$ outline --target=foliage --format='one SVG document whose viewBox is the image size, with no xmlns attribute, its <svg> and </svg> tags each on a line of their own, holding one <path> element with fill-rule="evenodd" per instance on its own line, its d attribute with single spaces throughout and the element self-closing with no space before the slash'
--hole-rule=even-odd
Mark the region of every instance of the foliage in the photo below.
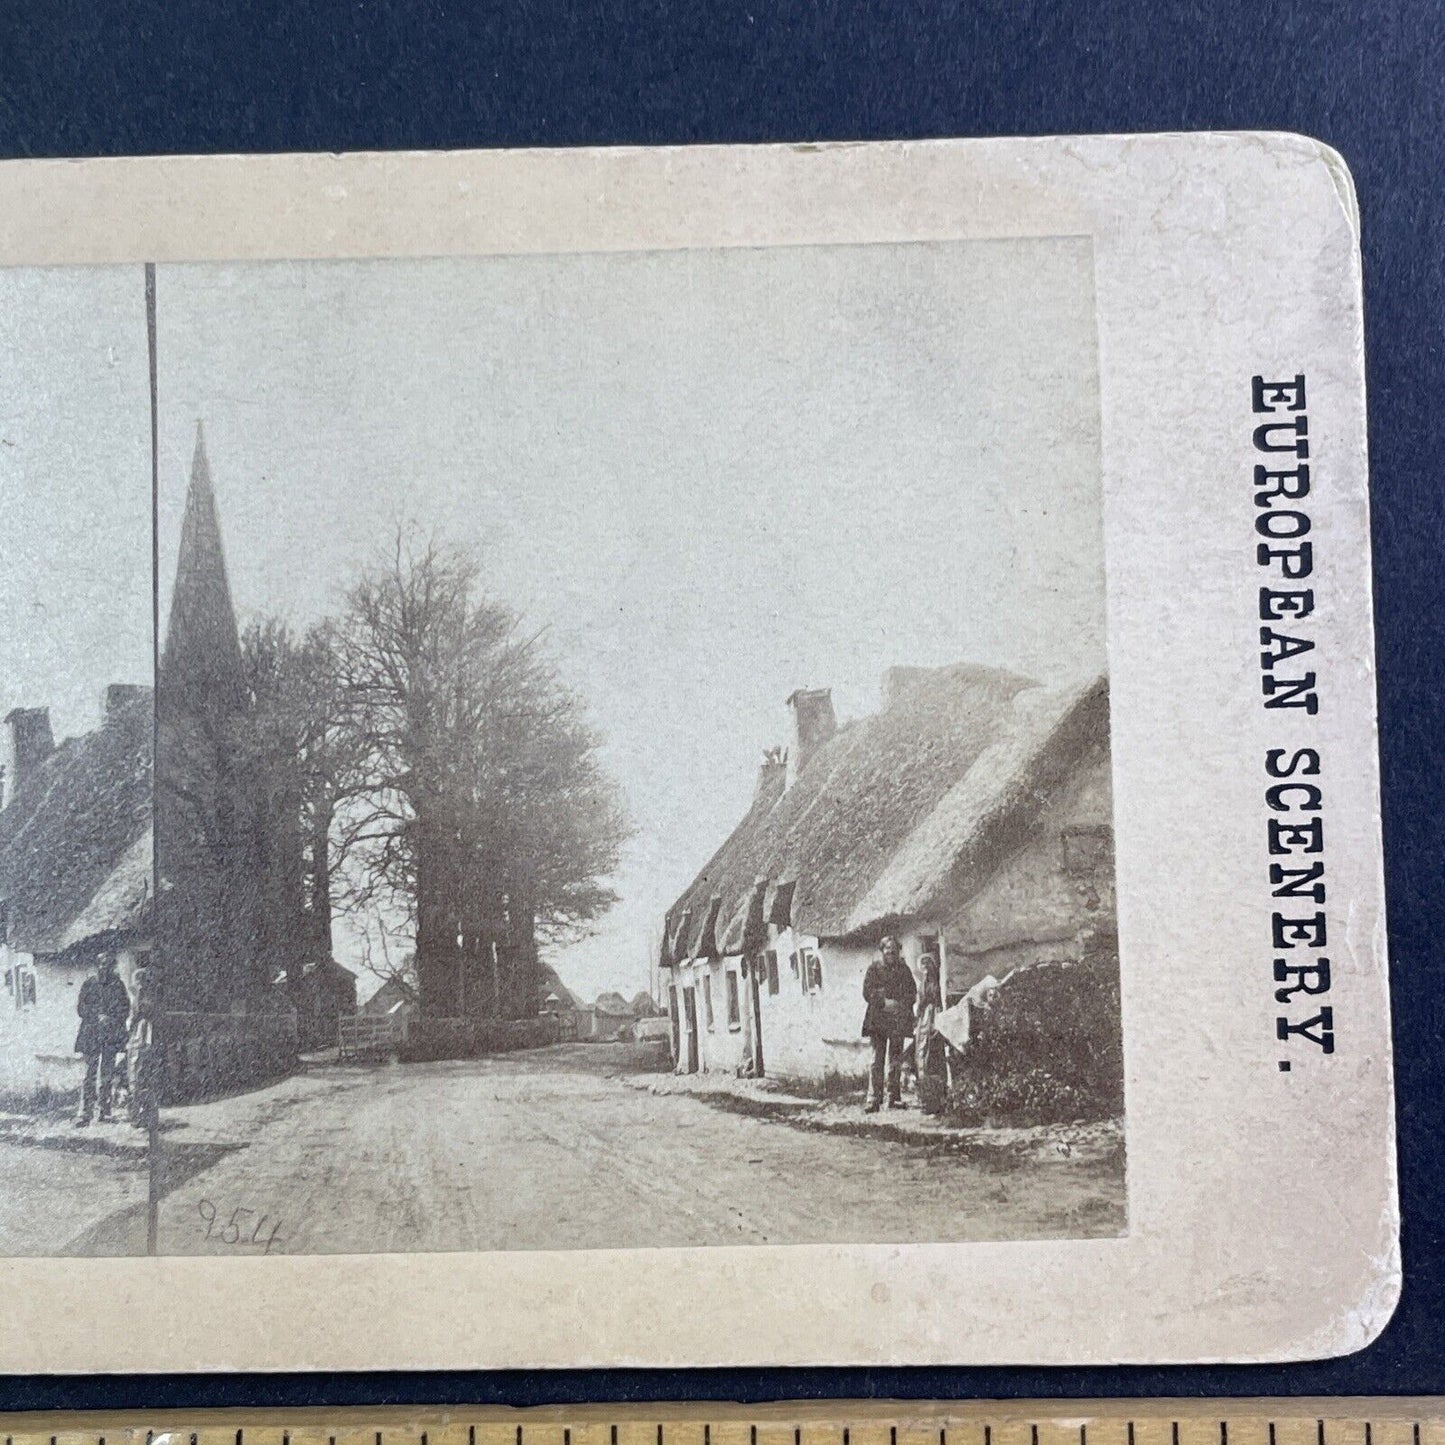
<svg viewBox="0 0 1445 1445">
<path fill-rule="evenodd" d="M 415 968 L 425 1013 L 482 1017 L 533 1013 L 538 975 L 537 940 L 574 938 L 616 901 L 607 881 L 628 831 L 618 793 L 598 761 L 599 742 L 579 698 L 563 685 L 538 633 L 525 633 L 519 614 L 487 593 L 475 558 L 399 531 L 385 561 L 359 574 L 338 619 L 296 638 L 282 624 L 268 623 L 247 633 L 246 656 L 257 713 L 257 756 L 289 760 L 277 773 L 277 786 L 294 786 L 317 860 L 312 876 L 335 905 L 359 915 L 403 920 L 415 943 Z"/>
<path fill-rule="evenodd" d="M 289 820 L 300 829 L 306 906 L 312 915 L 325 953 L 331 953 L 330 911 L 346 852 L 332 847 L 333 826 L 338 810 L 363 793 L 367 783 L 365 750 L 350 724 L 350 709 L 340 676 L 333 629 L 325 622 L 300 635 L 275 618 L 248 627 L 242 639 L 242 662 L 251 702 L 246 733 L 246 763 L 271 798 L 270 817 Z"/>
<path fill-rule="evenodd" d="M 1023 968 L 1008 976 L 974 1013 L 971 1040 L 955 1059 L 954 1080 L 948 1106 L 949 1116 L 957 1123 L 1016 1126 L 1095 1121 L 1119 1116 L 1123 1110 L 1123 1071 L 1117 955 L 1100 952 L 1083 961 L 1046 962 Z"/>
</svg>

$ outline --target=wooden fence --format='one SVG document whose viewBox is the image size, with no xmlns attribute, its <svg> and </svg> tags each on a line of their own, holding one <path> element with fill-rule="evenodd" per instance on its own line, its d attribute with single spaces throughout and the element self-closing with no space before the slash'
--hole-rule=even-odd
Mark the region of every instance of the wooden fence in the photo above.
<svg viewBox="0 0 1445 1445">
<path fill-rule="evenodd" d="M 340 1058 L 384 1056 L 401 1050 L 407 1038 L 407 1019 L 388 1015 L 341 1015 L 338 1021 L 338 1036 L 339 1054 Z"/>
</svg>

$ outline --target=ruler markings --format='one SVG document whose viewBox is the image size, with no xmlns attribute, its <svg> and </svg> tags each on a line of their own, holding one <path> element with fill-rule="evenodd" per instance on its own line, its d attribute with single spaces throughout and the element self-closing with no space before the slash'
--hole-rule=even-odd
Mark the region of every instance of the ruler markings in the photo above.
<svg viewBox="0 0 1445 1445">
<path fill-rule="evenodd" d="M 1382 1400 L 937 1402 L 808 1402 L 761 1406 L 722 1403 L 548 1407 L 524 1412 L 524 1419 L 499 1407 L 340 1409 L 328 1420 L 326 1410 L 207 1412 L 203 1419 L 118 1412 L 90 1416 L 12 1415 L 0 1445 L 374 1445 L 1204 1445 L 1445 1445 L 1445 1400 Z"/>
</svg>

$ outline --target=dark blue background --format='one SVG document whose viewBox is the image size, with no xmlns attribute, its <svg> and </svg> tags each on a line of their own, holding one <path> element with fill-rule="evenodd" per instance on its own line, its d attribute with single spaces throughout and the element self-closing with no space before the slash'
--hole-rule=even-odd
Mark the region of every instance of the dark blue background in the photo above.
<svg viewBox="0 0 1445 1445">
<path fill-rule="evenodd" d="M 637 0 L 627 6 L 514 0 L 504 5 L 394 1 L 182 4 L 177 0 L 0 0 L 0 155 L 13 157 L 382 148 L 760 141 L 1250 128 L 1306 131 L 1338 147 L 1353 168 L 1363 213 L 1380 686 L 1406 1281 L 1400 1312 L 1379 1343 L 1347 1360 L 1289 1367 L 1145 1370 L 851 1370 L 0 1380 L 0 1408 L 429 1401 L 940 1396 L 1445 1392 L 1445 1177 L 1439 1052 L 1445 997 L 1440 982 L 1445 903 L 1439 847 L 1442 629 L 1441 482 L 1436 418 L 1445 404 L 1441 246 L 1445 199 L 1445 51 L 1439 7 L 1416 0 L 1211 0 L 1130 5 L 1097 0 L 881 0 L 870 6 L 803 0 Z M 1200 1187 L 1226 1160 L 1200 1160 Z"/>
</svg>

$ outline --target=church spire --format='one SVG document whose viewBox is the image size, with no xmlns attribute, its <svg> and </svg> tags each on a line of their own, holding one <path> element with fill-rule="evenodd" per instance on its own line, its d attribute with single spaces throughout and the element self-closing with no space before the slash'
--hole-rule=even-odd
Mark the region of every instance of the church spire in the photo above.
<svg viewBox="0 0 1445 1445">
<path fill-rule="evenodd" d="M 196 707 L 235 706 L 240 702 L 244 687 L 238 629 L 227 578 L 216 505 L 202 426 L 199 421 L 161 666 L 161 685 Z"/>
</svg>

